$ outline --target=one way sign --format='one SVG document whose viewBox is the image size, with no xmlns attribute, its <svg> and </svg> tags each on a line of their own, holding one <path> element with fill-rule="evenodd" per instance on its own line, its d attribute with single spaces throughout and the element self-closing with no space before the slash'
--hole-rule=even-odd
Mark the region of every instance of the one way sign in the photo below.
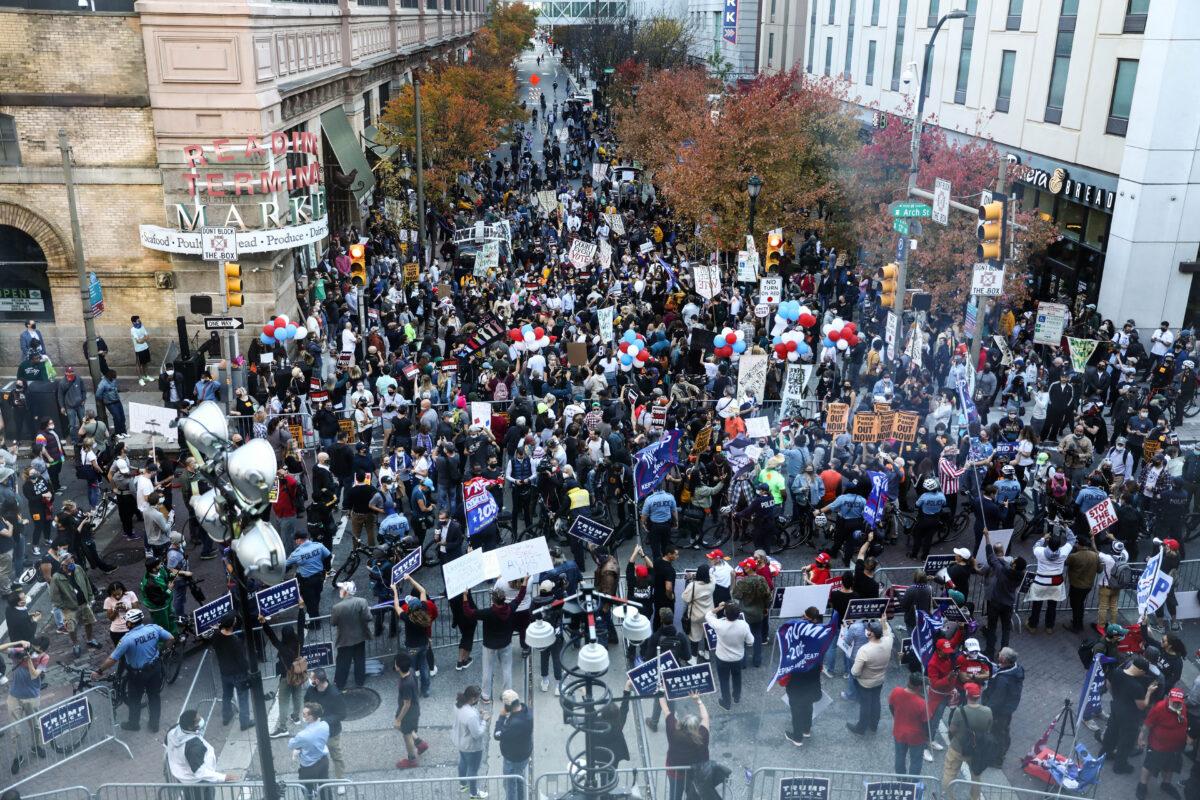
<svg viewBox="0 0 1200 800">
<path fill-rule="evenodd" d="M 244 328 L 244 323 L 242 318 L 228 317 L 204 317 L 205 330 L 240 330 Z"/>
</svg>

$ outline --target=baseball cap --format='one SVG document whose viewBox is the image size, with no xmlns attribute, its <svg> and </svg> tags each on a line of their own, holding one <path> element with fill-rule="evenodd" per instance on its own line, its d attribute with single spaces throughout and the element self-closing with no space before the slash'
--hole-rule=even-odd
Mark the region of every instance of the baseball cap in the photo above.
<svg viewBox="0 0 1200 800">
<path fill-rule="evenodd" d="M 519 694 L 514 690 L 508 689 L 501 693 L 501 700 L 504 705 L 510 705 L 519 700 Z"/>
<path fill-rule="evenodd" d="M 981 649 L 980 645 L 977 639 L 973 638 L 967 638 L 964 643 L 965 650 L 970 653 L 978 653 Z"/>
<path fill-rule="evenodd" d="M 1115 623 L 1110 623 L 1105 628 L 1105 636 L 1123 636 L 1127 634 L 1127 629 Z"/>
<path fill-rule="evenodd" d="M 643 564 L 635 565 L 634 572 L 636 577 L 641 578 L 647 577 L 649 573 L 649 570 L 647 566 Z"/>
<path fill-rule="evenodd" d="M 818 564 L 825 565 L 830 562 L 830 557 L 828 553 L 823 551 L 816 554 L 814 561 Z"/>
<path fill-rule="evenodd" d="M 937 646 L 938 651 L 944 654 L 952 654 L 955 650 L 953 643 L 947 639 L 940 639 Z"/>
<path fill-rule="evenodd" d="M 706 559 L 725 559 L 726 557 L 722 550 L 718 548 L 713 550 L 706 554 Z"/>
<path fill-rule="evenodd" d="M 981 687 L 976 683 L 971 682 L 964 684 L 964 690 L 968 698 L 976 699 L 981 696 Z"/>
<path fill-rule="evenodd" d="M 965 559 L 969 559 L 971 556 L 971 552 L 968 548 L 962 547 L 953 549 L 953 554 L 961 558 Z"/>
<path fill-rule="evenodd" d="M 1185 693 L 1183 689 L 1177 687 L 1170 690 L 1168 694 L 1168 702 L 1173 703 L 1181 703 L 1185 701 Z"/>
<path fill-rule="evenodd" d="M 546 579 L 539 584 L 539 593 L 546 594 L 552 593 L 555 587 L 554 580 Z"/>
</svg>

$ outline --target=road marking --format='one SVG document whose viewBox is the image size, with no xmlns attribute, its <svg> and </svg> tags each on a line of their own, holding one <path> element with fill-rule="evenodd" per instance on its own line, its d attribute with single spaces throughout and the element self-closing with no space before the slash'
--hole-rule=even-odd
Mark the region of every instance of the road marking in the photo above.
<svg viewBox="0 0 1200 800">
<path fill-rule="evenodd" d="M 349 513 L 345 513 L 342 517 L 337 530 L 333 538 L 332 543 L 334 547 L 338 546 L 341 542 L 348 526 Z"/>
</svg>

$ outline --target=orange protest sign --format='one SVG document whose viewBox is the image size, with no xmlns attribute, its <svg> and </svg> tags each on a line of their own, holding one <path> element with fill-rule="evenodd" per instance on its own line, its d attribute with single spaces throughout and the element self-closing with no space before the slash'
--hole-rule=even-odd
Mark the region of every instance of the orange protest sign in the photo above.
<svg viewBox="0 0 1200 800">
<path fill-rule="evenodd" d="M 895 438 L 894 425 L 897 412 L 889 410 L 875 412 L 879 418 L 879 425 L 878 427 L 880 439 L 886 439 Z"/>
<path fill-rule="evenodd" d="M 879 427 L 880 419 L 878 415 L 872 412 L 861 412 L 856 414 L 853 420 L 852 440 L 857 443 L 872 443 L 878 441 L 880 428 Z"/>
<path fill-rule="evenodd" d="M 843 433 L 847 431 L 847 425 L 849 417 L 849 405 L 842 403 L 830 403 L 826 408 L 826 415 L 825 428 L 826 432 L 832 434 Z"/>
<path fill-rule="evenodd" d="M 915 441 L 920 419 L 920 415 L 914 412 L 896 412 L 892 430 L 892 437 L 901 441 L 907 442 L 911 442 Z"/>
<path fill-rule="evenodd" d="M 891 411 L 891 403 L 885 402 L 874 402 L 873 405 L 873 411 L 877 413 L 881 413 Z"/>
</svg>

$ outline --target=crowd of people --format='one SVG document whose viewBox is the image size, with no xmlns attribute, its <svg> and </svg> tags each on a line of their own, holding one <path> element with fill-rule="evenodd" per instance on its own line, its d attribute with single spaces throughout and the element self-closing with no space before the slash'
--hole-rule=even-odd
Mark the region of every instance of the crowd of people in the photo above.
<svg viewBox="0 0 1200 800">
<path fill-rule="evenodd" d="M 263 336 L 249 351 L 247 381 L 230 399 L 235 442 L 263 437 L 277 454 L 279 483 L 269 516 L 286 540 L 306 615 L 271 633 L 281 710 L 273 736 L 288 737 L 303 777 L 343 777 L 341 690 L 364 684 L 366 642 L 395 636 L 402 770 L 416 767 L 429 744 L 418 736 L 422 705 L 438 672 L 432 645 L 434 620 L 447 613 L 459 634 L 456 671 L 482 658 L 482 683 L 458 690 L 451 733 L 465 787 L 473 798 L 494 696 L 504 774 L 522 774 L 532 746 L 532 717 L 513 687 L 513 659 L 536 612 L 560 633 L 537 657 L 541 691 L 558 690 L 564 648 L 582 634 L 559 607 L 586 577 L 600 593 L 624 592 L 653 621 L 654 633 L 630 660 L 674 652 L 679 663 L 712 660 L 723 712 L 742 701 L 742 669 L 762 669 L 779 563 L 772 557 L 785 527 L 813 550 L 802 582 L 832 585 L 829 610 L 809 609 L 810 622 L 827 623 L 853 599 L 884 596 L 880 559 L 914 568 L 894 607 L 908 631 L 949 596 L 962 617 L 946 620 L 927 664 L 907 658 L 912 673 L 889 693 L 898 774 L 916 774 L 942 749 L 947 783 L 965 762 L 973 775 L 1004 762 L 1025 673 L 1014 646 L 1014 614 L 1029 601 L 1026 633 L 1057 634 L 1059 607 L 1071 614 L 1065 630 L 1103 657 L 1111 706 L 1099 749 L 1116 772 L 1130 771 L 1135 750 L 1145 750 L 1139 798 L 1154 775 L 1170 797 L 1200 716 L 1181 684 L 1185 646 L 1176 614 L 1185 543 L 1194 533 L 1200 454 L 1176 437 L 1195 400 L 1197 339 L 1163 321 L 1143 343 L 1133 319 L 1118 327 L 1091 306 L 1076 307 L 1064 333 L 1096 346 L 1083 357 L 1072 342 L 1034 343 L 1033 309 L 1000 302 L 974 324 L 987 333 L 975 359 L 962 314 L 936 312 L 902 331 L 908 345 L 886 352 L 878 283 L 868 265 L 853 266 L 812 232 L 790 232 L 782 265 L 786 298 L 805 304 L 800 320 L 777 317 L 733 267 L 720 267 L 720 289 L 701 295 L 691 267 L 708 265 L 681 223 L 615 141 L 603 98 L 572 101 L 557 83 L 530 98 L 531 120 L 451 187 L 452 207 L 424 219 L 430 255 L 411 279 L 412 244 L 381 211 L 362 228 L 345 228 L 303 282 L 299 315 L 307 336 L 289 341 Z M 28 566 L 49 586 L 55 626 L 75 648 L 100 650 L 92 601 L 99 596 L 115 649 L 100 669 L 122 662 L 138 688 L 126 727 L 140 727 L 142 693 L 149 697 L 149 729 L 158 730 L 158 647 L 176 634 L 193 586 L 189 544 L 199 560 L 229 556 L 203 532 L 188 499 L 207 488 L 192 458 L 158 450 L 139 462 L 128 452 L 115 371 L 93 392 L 113 423 L 100 422 L 71 366 L 58 379 L 32 322 L 22 337 L 23 361 L 14 395 L 19 421 L 0 454 L 0 586 L 14 585 L 5 611 L 16 652 L 8 704 L 15 718 L 36 709 L 38 660 L 46 645 L 20 579 Z M 824 678 L 846 681 L 840 698 L 860 705 L 854 735 L 877 731 L 897 639 L 887 618 L 843 624 L 820 669 L 789 677 L 790 743 L 804 747 Z M 427 551 L 423 568 L 539 534 L 557 538 L 553 570 L 473 596 L 432 599 L 416 575 L 392 585 L 391 565 L 416 546 Z M 136 588 L 99 577 L 112 570 L 95 545 L 96 519 L 62 494 L 61 469 L 70 456 L 93 509 L 112 494 L 124 536 L 146 545 L 145 576 Z M 698 701 L 657 704 L 647 724 L 655 731 L 664 713 L 669 768 L 708 762 L 709 711 Z M 1117 604 L 1136 563 L 1154 555 L 1177 584 L 1131 639 Z M 224 689 L 223 720 L 251 728 L 244 652 L 231 641 L 239 622 L 231 616 L 213 639 Z M 183 782 L 222 780 L 192 710 L 168 734 L 168 764 Z M 326 587 L 341 516 L 354 543 L 371 549 L 369 601 L 353 580 Z M 170 366 L 157 378 L 163 401 L 181 414 L 220 393 L 210 375 L 189 384 Z M 297 663 L 307 629 L 327 614 L 334 633 L 334 675 Z M 676 589 L 678 548 L 728 524 L 735 532 L 717 549 Z M 473 530 L 463 506 L 462 483 L 482 478 L 501 511 L 497 521 Z M 915 413 L 915 433 L 857 436 L 855 418 L 874 413 Z M 638 453 L 665 441 L 675 453 L 651 487 L 641 487 Z M 581 514 L 611 522 L 612 539 L 597 547 L 565 532 Z M 28 414 L 33 383 L 53 382 L 57 413 Z M 483 222 L 500 255 L 489 265 L 476 239 L 453 235 Z M 149 341 L 136 316 L 130 335 L 144 385 Z M 347 248 L 365 244 L 368 281 L 354 282 Z M 753 386 L 740 361 L 764 355 L 766 376 Z M 783 397 L 791 365 L 804 367 L 802 393 Z M 699 789 L 681 772 L 672 778 L 672 800 Z M 789 331 L 805 337 L 807 359 L 780 345 Z M 1098 527 L 1090 511 L 1109 502 L 1112 522 Z M 953 560 L 928 571 L 927 557 L 952 549 Z M 611 722 L 620 733 L 627 704 L 614 703 Z M 607 605 L 598 632 L 615 643 Z M 617 548 L 638 538 L 622 571 Z"/>
</svg>

